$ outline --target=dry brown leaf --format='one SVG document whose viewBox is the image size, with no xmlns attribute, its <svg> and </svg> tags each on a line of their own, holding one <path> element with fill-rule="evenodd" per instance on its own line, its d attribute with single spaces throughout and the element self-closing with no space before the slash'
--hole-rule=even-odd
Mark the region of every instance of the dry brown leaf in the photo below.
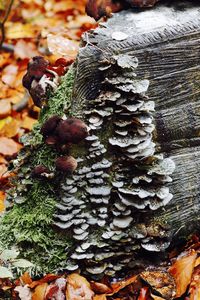
<svg viewBox="0 0 200 300">
<path fill-rule="evenodd" d="M 33 294 L 32 295 L 32 300 L 44 300 L 47 287 L 48 287 L 48 283 L 43 283 L 41 284 L 36 286 L 36 287 Z"/>
<path fill-rule="evenodd" d="M 180 258 L 178 258 L 176 262 L 169 268 L 169 273 L 174 277 L 176 284 L 176 297 L 180 297 L 181 296 L 185 293 L 187 288 L 191 281 L 193 270 L 194 270 L 195 262 L 197 255 L 196 251 L 192 250 L 191 249 L 188 253 Z"/>
<path fill-rule="evenodd" d="M 21 147 L 21 145 L 17 143 L 13 140 L 9 138 L 5 137 L 0 137 L 0 153 L 7 156 L 11 156 L 16 153 L 18 152 Z"/>
<path fill-rule="evenodd" d="M 200 298 L 200 267 L 197 267 L 194 272 L 192 278 L 189 290 L 190 295 L 189 299 L 192 300 L 199 300 Z"/>
<path fill-rule="evenodd" d="M 90 283 L 83 277 L 78 274 L 74 274 L 76 273 L 72 274 L 67 277 L 67 281 L 66 298 L 68 300 L 92 300 L 94 295 L 94 293 L 91 289 Z"/>
<path fill-rule="evenodd" d="M 151 294 L 151 298 L 154 300 L 166 300 L 164 298 L 157 296 L 153 294 Z"/>
<path fill-rule="evenodd" d="M 5 202 L 4 204 L 5 200 L 5 193 L 2 191 L 0 191 L 0 213 L 4 211 L 5 207 Z"/>
</svg>

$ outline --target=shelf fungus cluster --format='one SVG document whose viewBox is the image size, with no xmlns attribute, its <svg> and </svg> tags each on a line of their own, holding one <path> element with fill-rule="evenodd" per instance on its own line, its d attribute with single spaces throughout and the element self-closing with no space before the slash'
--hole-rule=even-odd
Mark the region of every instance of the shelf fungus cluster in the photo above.
<svg viewBox="0 0 200 300">
<path fill-rule="evenodd" d="M 80 150 L 78 159 L 79 165 L 72 176 L 68 176 L 62 186 L 60 193 L 60 201 L 57 205 L 57 211 L 54 216 L 55 225 L 71 237 L 74 242 L 73 252 L 67 253 L 68 259 L 66 266 L 70 270 L 75 270 L 84 265 L 84 270 L 95 276 L 100 276 L 104 274 L 113 275 L 124 267 L 133 266 L 136 250 L 142 248 L 146 250 L 159 252 L 165 250 L 169 244 L 169 234 L 164 225 L 156 222 L 147 224 L 144 220 L 144 214 L 152 215 L 155 210 L 160 209 L 168 204 L 173 196 L 170 191 L 168 184 L 172 181 L 171 175 L 174 171 L 175 165 L 172 160 L 158 153 L 153 138 L 155 128 L 154 121 L 154 113 L 155 107 L 154 102 L 149 100 L 146 94 L 149 84 L 148 80 L 141 80 L 135 75 L 138 63 L 137 58 L 130 57 L 124 54 L 120 54 L 113 57 L 111 63 L 106 68 L 103 64 L 101 68 L 106 73 L 99 96 L 93 100 L 88 100 L 82 112 L 82 116 L 90 130 L 84 141 L 84 155 Z"/>
</svg>

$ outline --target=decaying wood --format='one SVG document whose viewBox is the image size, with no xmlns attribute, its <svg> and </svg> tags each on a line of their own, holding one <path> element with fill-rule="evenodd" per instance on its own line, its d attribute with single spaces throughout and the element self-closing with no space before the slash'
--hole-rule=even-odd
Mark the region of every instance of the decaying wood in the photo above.
<svg viewBox="0 0 200 300">
<path fill-rule="evenodd" d="M 146 207 L 142 212 L 136 210 L 132 215 L 137 221 L 132 223 L 137 223 L 156 228 L 160 226 L 165 232 L 160 235 L 153 230 L 148 236 L 155 238 L 160 245 L 160 251 L 164 250 L 169 245 L 168 241 L 181 236 L 184 231 L 185 237 L 199 228 L 199 175 L 200 151 L 199 128 L 200 124 L 199 115 L 200 73 L 199 62 L 200 48 L 199 44 L 200 34 L 200 5 L 187 1 L 182 1 L 168 6 L 161 5 L 152 10 L 134 14 L 130 11 L 118 13 L 94 31 L 85 35 L 77 62 L 77 71 L 74 89 L 73 100 L 74 111 L 81 103 L 86 110 L 92 107 L 93 100 L 97 98 L 101 91 L 106 89 L 104 79 L 109 77 L 109 68 L 111 68 L 110 73 L 114 72 L 113 65 L 113 57 L 123 55 L 129 58 L 130 64 L 136 57 L 138 61 L 138 66 L 135 71 L 139 80 L 149 79 L 149 88 L 147 94 L 150 100 L 155 101 L 155 111 L 154 115 L 156 127 L 153 139 L 156 143 L 156 154 L 161 153 L 173 160 L 176 166 L 172 177 L 173 181 L 167 184 L 174 198 L 164 207 L 152 211 Z M 108 128 L 103 126 L 96 135 L 102 136 Z M 87 122 L 87 116 L 82 109 L 81 115 Z M 92 263 L 94 256 L 88 264 Z M 118 76 L 123 75 L 118 71 Z M 111 117 L 110 123 L 114 122 Z M 113 132 L 108 133 L 112 136 Z"/>
</svg>

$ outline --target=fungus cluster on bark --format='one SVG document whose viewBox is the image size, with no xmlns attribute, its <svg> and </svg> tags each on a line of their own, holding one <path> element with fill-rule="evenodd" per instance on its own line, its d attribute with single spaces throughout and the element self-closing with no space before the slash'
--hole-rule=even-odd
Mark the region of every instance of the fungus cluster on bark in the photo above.
<svg viewBox="0 0 200 300">
<path fill-rule="evenodd" d="M 163 251 L 169 244 L 168 233 L 166 229 L 161 226 L 154 226 L 142 223 L 142 214 L 147 211 L 154 211 L 166 205 L 173 197 L 167 185 L 172 180 L 170 176 L 174 170 L 175 166 L 172 160 L 155 153 L 155 144 L 153 140 L 153 133 L 155 128 L 153 115 L 155 106 L 153 101 L 150 101 L 146 95 L 149 84 L 148 80 L 138 79 L 136 75 L 136 70 L 138 66 L 138 59 L 129 57 L 125 54 L 119 54 L 112 57 L 112 62 L 107 67 L 106 76 L 101 87 L 101 92 L 97 98 L 88 102 L 82 114 L 87 123 L 91 134 L 85 138 L 86 150 L 85 158 L 81 156 L 82 162 L 81 167 L 76 170 L 72 176 L 63 183 L 60 193 L 61 200 L 57 205 L 58 210 L 54 215 L 56 227 L 71 233 L 74 241 L 77 246 L 72 254 L 68 256 L 67 269 L 74 270 L 84 263 L 86 271 L 93 275 L 105 274 L 112 275 L 123 268 L 131 265 L 136 249 L 141 247 L 149 251 Z M 103 62 L 100 68 L 105 71 L 105 66 Z"/>
<path fill-rule="evenodd" d="M 31 59 L 28 65 L 27 72 L 23 78 L 23 85 L 29 92 L 33 100 L 35 105 L 41 108 L 46 104 L 48 97 L 48 93 L 56 89 L 60 81 L 60 76 L 63 76 L 67 71 L 69 66 L 74 60 L 70 59 L 61 58 L 56 61 L 54 65 L 52 65 L 46 60 L 40 56 L 36 56 Z"/>
<path fill-rule="evenodd" d="M 86 7 L 86 11 L 88 15 L 92 17 L 96 20 L 98 20 L 102 17 L 104 16 L 108 16 L 112 13 L 131 7 L 141 7 L 139 8 L 146 7 L 151 7 L 155 5 L 159 0 L 110 0 L 88 0 Z"/>
</svg>

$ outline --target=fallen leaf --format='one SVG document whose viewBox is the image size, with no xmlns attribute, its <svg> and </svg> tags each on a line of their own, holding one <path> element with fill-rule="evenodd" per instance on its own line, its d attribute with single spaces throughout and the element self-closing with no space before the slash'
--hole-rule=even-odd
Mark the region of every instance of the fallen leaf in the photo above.
<svg viewBox="0 0 200 300">
<path fill-rule="evenodd" d="M 20 279 L 23 283 L 24 284 L 28 284 L 28 285 L 32 283 L 32 280 L 28 272 L 25 272 L 20 278 Z"/>
<path fill-rule="evenodd" d="M 192 274 L 194 269 L 196 257 L 197 257 L 197 253 L 192 249 L 193 250 L 188 251 L 188 253 L 180 258 L 178 258 L 176 262 L 169 268 L 169 273 L 174 277 L 176 284 L 176 297 L 180 297 L 181 296 L 185 293 L 188 286 L 191 281 Z"/>
<path fill-rule="evenodd" d="M 10 102 L 5 99 L 1 100 L 0 101 L 0 117 L 1 119 L 7 117 L 9 114 L 10 116 L 11 110 L 11 106 Z"/>
<path fill-rule="evenodd" d="M 195 262 L 195 267 L 199 266 L 200 264 L 200 257 L 198 257 Z"/>
<path fill-rule="evenodd" d="M 4 53 L 0 54 L 0 68 L 5 67 L 3 66 L 10 63 L 9 57 L 10 59 L 10 53 Z"/>
<path fill-rule="evenodd" d="M 0 128 L 0 136 L 3 136 L 9 138 L 15 137 L 18 133 L 20 128 L 20 122 L 15 119 L 14 119 L 10 117 L 11 118 L 7 118 L 7 122 L 5 122 L 5 124 L 1 130 Z"/>
<path fill-rule="evenodd" d="M 0 192 L 0 213 L 4 211 L 5 207 L 5 202 L 4 204 L 5 198 L 5 193 L 1 191 Z"/>
<path fill-rule="evenodd" d="M 45 300 L 52 300 L 50 299 L 59 300 L 65 300 L 65 295 L 66 283 L 66 279 L 64 278 L 57 278 L 56 281 L 48 286 L 46 291 Z"/>
<path fill-rule="evenodd" d="M 114 283 L 111 285 L 112 289 L 113 290 L 111 294 L 108 295 L 112 295 L 115 294 L 119 291 L 129 285 L 136 282 L 136 281 L 138 277 L 137 275 L 135 276 L 133 276 L 125 280 L 118 282 Z"/>
<path fill-rule="evenodd" d="M 48 284 L 47 283 L 43 283 L 41 284 L 36 286 L 36 287 L 32 296 L 32 300 L 44 300 L 46 291 L 48 286 Z"/>
<path fill-rule="evenodd" d="M 15 22 L 15 23 L 14 27 L 12 22 L 7 22 L 5 28 L 6 26 L 6 35 L 7 39 L 11 39 L 28 38 L 36 38 L 36 34 L 38 29 L 37 27 L 31 24 L 24 24 L 19 22 Z"/>
<path fill-rule="evenodd" d="M 48 34 L 47 37 L 47 42 L 49 50 L 52 54 L 57 55 L 64 56 L 68 56 L 74 58 L 75 58 L 78 52 L 79 44 L 78 42 L 74 41 L 62 36 L 61 34 Z"/>
<path fill-rule="evenodd" d="M 148 293 L 148 288 L 146 287 L 142 287 L 144 288 L 141 288 L 138 299 L 136 300 L 147 300 L 148 298 L 147 299 Z"/>
<path fill-rule="evenodd" d="M 11 87 L 14 87 L 15 83 L 15 81 L 17 74 L 18 70 L 18 66 L 13 64 L 9 64 L 11 65 L 6 66 L 3 71 L 2 76 L 2 80 L 3 82 Z"/>
<path fill-rule="evenodd" d="M 104 284 L 92 281 L 90 284 L 93 291 L 97 294 L 107 294 L 112 293 L 112 289 L 106 285 Z"/>
<path fill-rule="evenodd" d="M 11 156 L 16 153 L 18 152 L 21 147 L 21 145 L 17 143 L 13 140 L 9 138 L 5 137 L 0 137 L 0 153 L 7 156 Z"/>
<path fill-rule="evenodd" d="M 37 120 L 32 118 L 28 116 L 26 116 L 22 122 L 21 127 L 28 130 L 32 130 L 33 126 L 37 123 Z"/>
<path fill-rule="evenodd" d="M 167 299 L 172 299 L 176 294 L 176 290 L 175 283 L 173 278 L 168 272 L 164 271 L 144 271 L 139 275 L 141 279 L 151 287 L 153 291 L 154 291 L 164 298 Z"/>
<path fill-rule="evenodd" d="M 192 300 L 199 300 L 200 298 L 200 266 L 197 266 L 199 267 L 195 268 L 192 278 L 189 290 L 189 295 L 190 293 L 189 299 Z"/>
<path fill-rule="evenodd" d="M 92 300 L 94 295 L 94 293 L 91 289 L 90 283 L 83 277 L 78 274 L 75 274 L 75 273 L 68 276 L 67 275 L 67 280 L 66 299 L 69 300 Z"/>
<path fill-rule="evenodd" d="M 30 300 L 32 299 L 31 295 L 32 296 L 31 290 L 29 288 L 27 284 L 24 286 L 17 286 L 14 290 L 19 293 L 19 298 L 22 300 Z"/>
<path fill-rule="evenodd" d="M 48 274 L 39 280 L 33 281 L 30 285 L 29 284 L 30 288 L 34 288 L 38 285 L 40 285 L 44 283 L 48 283 L 53 281 L 59 278 L 60 276 L 52 274 Z"/>
<path fill-rule="evenodd" d="M 39 55 L 39 52 L 38 52 L 35 44 L 30 42 L 27 42 L 23 40 L 18 40 L 16 44 L 14 50 L 14 54 L 16 58 L 24 59 L 27 58 L 31 58 L 35 56 Z"/>
<path fill-rule="evenodd" d="M 93 298 L 93 300 L 107 300 L 107 299 L 106 295 L 95 295 Z"/>
</svg>

